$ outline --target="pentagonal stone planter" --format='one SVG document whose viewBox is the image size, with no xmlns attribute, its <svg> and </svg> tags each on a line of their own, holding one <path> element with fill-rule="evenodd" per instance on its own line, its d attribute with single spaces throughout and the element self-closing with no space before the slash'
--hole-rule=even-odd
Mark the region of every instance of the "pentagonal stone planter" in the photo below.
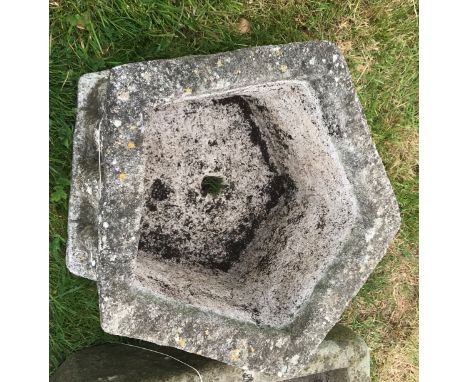
<svg viewBox="0 0 468 382">
<path fill-rule="evenodd" d="M 198 56 L 123 65 L 107 71 L 83 76 L 79 85 L 78 114 L 74 146 L 73 179 L 69 218 L 68 267 L 74 273 L 98 281 L 102 324 L 105 331 L 179 348 L 248 369 L 289 377 L 297 376 L 385 252 L 400 224 L 398 208 L 383 166 L 372 141 L 342 54 L 329 42 L 312 42 L 273 46 L 266 46 L 207 56 Z"/>
</svg>

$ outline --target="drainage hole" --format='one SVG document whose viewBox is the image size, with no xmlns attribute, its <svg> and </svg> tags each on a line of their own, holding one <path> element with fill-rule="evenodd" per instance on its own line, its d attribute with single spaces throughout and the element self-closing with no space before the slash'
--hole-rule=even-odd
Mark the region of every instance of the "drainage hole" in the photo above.
<svg viewBox="0 0 468 382">
<path fill-rule="evenodd" d="M 211 194 L 213 196 L 218 196 L 227 186 L 224 182 L 224 178 L 217 176 L 206 176 L 202 179 L 201 186 L 201 194 L 204 196 L 208 195 L 206 194 Z"/>
</svg>

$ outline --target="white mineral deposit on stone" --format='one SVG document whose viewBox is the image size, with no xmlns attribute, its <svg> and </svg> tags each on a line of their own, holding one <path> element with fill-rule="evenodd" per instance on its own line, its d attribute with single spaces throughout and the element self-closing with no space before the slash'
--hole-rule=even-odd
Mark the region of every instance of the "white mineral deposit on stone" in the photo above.
<svg viewBox="0 0 468 382">
<path fill-rule="evenodd" d="M 299 355 L 297 354 L 295 355 L 291 358 L 289 362 L 293 364 L 294 365 L 296 365 L 297 364 L 299 359 Z"/>
</svg>

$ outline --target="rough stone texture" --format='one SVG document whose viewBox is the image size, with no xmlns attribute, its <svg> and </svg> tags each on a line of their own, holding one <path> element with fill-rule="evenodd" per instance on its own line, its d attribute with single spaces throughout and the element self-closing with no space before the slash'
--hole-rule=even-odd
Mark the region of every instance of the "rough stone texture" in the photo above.
<svg viewBox="0 0 468 382">
<path fill-rule="evenodd" d="M 297 378 L 287 379 L 251 372 L 247 372 L 239 368 L 227 365 L 220 362 L 171 348 L 163 348 L 147 343 L 138 345 L 154 351 L 162 352 L 179 360 L 195 368 L 200 374 L 204 382 L 272 382 L 279 381 L 302 382 L 369 382 L 369 352 L 365 342 L 346 328 L 337 325 L 320 345 L 316 354 Z M 167 356 L 142 349 L 118 344 L 108 344 L 87 348 L 73 354 L 62 364 L 51 378 L 51 382 L 98 382 L 103 381 L 126 382 L 199 382 L 200 378 L 193 369 Z"/>
<path fill-rule="evenodd" d="M 226 53 L 130 64 L 83 76 L 79 83 L 78 112 L 75 139 L 67 263 L 72 272 L 98 281 L 102 326 L 107 332 L 171 346 L 251 370 L 291 377 L 298 374 L 377 264 L 399 228 L 400 219 L 395 197 L 375 148 L 343 58 L 337 48 L 328 42 L 318 41 L 277 46 L 265 46 Z M 224 182 L 217 195 L 210 194 L 203 184 L 205 177 L 217 177 Z"/>
<path fill-rule="evenodd" d="M 68 225 L 67 259 L 67 266 L 74 274 L 91 279 L 96 280 L 95 266 L 98 255 L 98 234 L 97 211 L 100 198 L 99 151 L 100 140 L 99 133 L 100 123 L 104 116 L 100 106 L 103 102 L 109 72 L 104 72 L 88 74 L 80 80 L 78 95 L 78 109 L 74 136 L 72 169 L 73 175 L 70 197 Z"/>
</svg>

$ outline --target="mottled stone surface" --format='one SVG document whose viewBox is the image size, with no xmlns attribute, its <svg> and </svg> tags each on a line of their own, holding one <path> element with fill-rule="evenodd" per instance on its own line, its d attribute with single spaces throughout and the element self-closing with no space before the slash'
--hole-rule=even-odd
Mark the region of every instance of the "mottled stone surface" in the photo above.
<svg viewBox="0 0 468 382">
<path fill-rule="evenodd" d="M 343 327 L 335 327 L 320 345 L 316 354 L 296 379 L 286 379 L 247 371 L 196 355 L 171 348 L 165 348 L 146 343 L 136 345 L 153 351 L 117 344 L 105 344 L 84 349 L 73 354 L 60 366 L 51 378 L 51 382 L 98 382 L 103 381 L 126 382 L 200 382 L 200 375 L 204 382 L 277 382 L 281 381 L 298 382 L 369 382 L 369 351 L 363 340 L 353 334 L 350 330 Z"/>
<path fill-rule="evenodd" d="M 240 367 L 273 375 L 293 377 L 302 369 L 386 251 L 401 223 L 394 194 L 374 146 L 342 54 L 329 42 L 317 41 L 276 46 L 265 46 L 212 55 L 130 64 L 83 76 L 79 84 L 78 111 L 74 145 L 73 178 L 70 208 L 67 262 L 71 272 L 98 281 L 102 327 L 108 332 L 175 347 Z M 205 182 L 218 179 L 215 193 Z"/>
</svg>

